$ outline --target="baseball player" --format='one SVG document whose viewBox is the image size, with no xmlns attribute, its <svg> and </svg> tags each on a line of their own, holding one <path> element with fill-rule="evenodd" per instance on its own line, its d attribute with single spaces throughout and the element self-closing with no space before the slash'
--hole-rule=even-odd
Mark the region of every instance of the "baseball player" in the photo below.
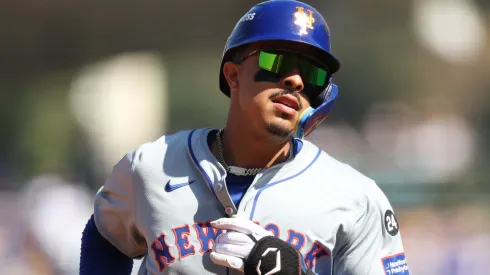
<svg viewBox="0 0 490 275">
<path fill-rule="evenodd" d="M 339 91 L 332 81 L 333 74 L 339 70 L 339 62 L 330 52 L 330 32 L 322 15 L 311 6 L 298 1 L 275 0 L 260 3 L 253 7 L 238 21 L 225 45 L 219 76 L 220 90 L 231 99 L 227 122 L 222 129 L 195 129 L 169 134 L 140 146 L 127 154 L 115 165 L 112 173 L 96 195 L 94 212 L 83 232 L 81 254 L 80 274 L 130 274 L 134 259 L 143 259 L 138 275 L 149 274 L 301 274 L 404 275 L 409 274 L 398 223 L 390 203 L 375 182 L 350 167 L 336 160 L 304 138 L 326 118 Z"/>
</svg>

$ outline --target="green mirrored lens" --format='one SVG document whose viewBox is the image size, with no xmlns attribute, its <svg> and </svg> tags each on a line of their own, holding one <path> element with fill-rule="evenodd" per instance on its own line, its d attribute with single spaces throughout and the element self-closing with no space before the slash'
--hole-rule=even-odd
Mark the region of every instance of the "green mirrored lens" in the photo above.
<svg viewBox="0 0 490 275">
<path fill-rule="evenodd" d="M 298 57 L 295 55 L 283 54 L 279 54 L 261 51 L 259 57 L 259 67 L 265 70 L 281 75 L 285 74 L 291 71 L 298 62 Z"/>
<path fill-rule="evenodd" d="M 305 81 L 311 84 L 318 86 L 324 86 L 327 79 L 327 71 L 315 65 L 311 62 L 307 60 L 303 60 L 300 62 L 300 66 L 301 74 Z"/>
<path fill-rule="evenodd" d="M 277 68 L 277 64 L 275 67 L 276 62 L 276 58 L 279 56 L 277 54 L 269 53 L 262 51 L 261 51 L 259 55 L 259 67 L 263 69 L 268 71 L 278 73 L 275 71 Z"/>
<path fill-rule="evenodd" d="M 298 64 L 298 56 L 293 54 L 279 54 L 263 51 L 261 51 L 259 55 L 259 67 L 265 70 L 281 75 L 288 73 Z M 326 82 L 327 78 L 327 71 L 317 66 L 307 59 L 302 59 L 299 63 L 301 74 L 304 79 L 304 81 L 317 86 L 324 86 Z"/>
</svg>

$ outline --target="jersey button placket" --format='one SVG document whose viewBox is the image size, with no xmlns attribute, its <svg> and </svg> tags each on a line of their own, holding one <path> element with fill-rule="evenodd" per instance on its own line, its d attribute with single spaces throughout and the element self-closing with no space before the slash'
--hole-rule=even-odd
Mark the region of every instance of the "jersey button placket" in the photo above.
<svg viewBox="0 0 490 275">
<path fill-rule="evenodd" d="M 223 189 L 223 184 L 221 183 L 217 183 L 216 182 L 215 187 L 218 192 L 221 192 Z"/>
<path fill-rule="evenodd" d="M 213 188 L 215 192 L 217 198 L 220 202 L 224 208 L 225 215 L 229 216 L 230 217 L 235 214 L 236 214 L 236 209 L 233 204 L 233 202 L 231 198 L 228 193 L 228 191 L 226 187 L 226 183 L 221 181 L 218 181 L 213 184 Z"/>
</svg>

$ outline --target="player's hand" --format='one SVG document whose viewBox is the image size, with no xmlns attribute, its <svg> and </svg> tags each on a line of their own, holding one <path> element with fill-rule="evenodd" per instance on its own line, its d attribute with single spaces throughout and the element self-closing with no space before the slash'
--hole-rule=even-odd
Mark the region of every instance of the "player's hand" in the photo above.
<svg viewBox="0 0 490 275">
<path fill-rule="evenodd" d="M 210 255 L 212 261 L 216 264 L 238 270 L 243 272 L 244 270 L 245 261 L 254 247 L 256 242 L 267 236 L 272 236 L 272 233 L 266 230 L 260 226 L 249 220 L 240 218 L 222 218 L 215 221 L 211 222 L 211 226 L 217 229 L 225 230 L 225 232 L 218 236 L 213 247 L 213 250 Z"/>
<path fill-rule="evenodd" d="M 224 218 L 211 222 L 212 227 L 226 231 L 217 237 L 213 250 L 210 255 L 212 261 L 216 264 L 238 270 L 243 271 L 246 275 L 275 274 L 279 275 L 302 274 L 314 274 L 310 270 L 306 270 L 300 253 L 293 247 L 289 244 L 274 236 L 268 231 L 253 222 L 249 220 L 237 218 Z"/>
</svg>

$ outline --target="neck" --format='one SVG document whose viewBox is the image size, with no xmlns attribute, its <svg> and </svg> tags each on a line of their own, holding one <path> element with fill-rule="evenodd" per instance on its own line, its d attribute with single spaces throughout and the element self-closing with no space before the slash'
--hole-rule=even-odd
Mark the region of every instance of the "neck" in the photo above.
<svg viewBox="0 0 490 275">
<path fill-rule="evenodd" d="M 225 130 L 223 136 L 224 158 L 227 164 L 230 165 L 246 168 L 268 168 L 276 164 L 284 161 L 288 159 L 290 147 L 291 146 L 290 139 L 282 140 L 275 138 L 271 138 L 269 133 L 258 134 L 248 127 L 243 127 L 246 122 L 234 119 L 230 116 L 225 126 Z"/>
</svg>

